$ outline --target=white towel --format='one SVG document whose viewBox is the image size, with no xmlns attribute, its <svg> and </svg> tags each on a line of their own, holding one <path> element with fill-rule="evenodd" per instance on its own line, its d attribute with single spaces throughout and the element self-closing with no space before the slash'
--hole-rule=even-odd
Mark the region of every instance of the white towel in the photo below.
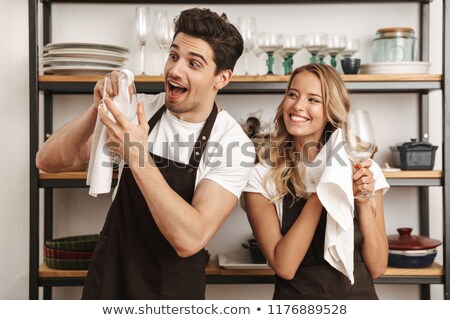
<svg viewBox="0 0 450 320">
<path fill-rule="evenodd" d="M 111 155 L 106 145 L 108 138 L 107 128 L 101 122 L 98 115 L 93 136 L 87 179 L 86 183 L 90 186 L 89 191 L 89 195 L 96 197 L 98 194 L 109 193 L 111 189 L 112 176 L 113 172 L 113 164 L 114 160 Z M 118 95 L 112 99 L 115 105 L 127 119 L 137 125 L 137 103 L 136 99 L 131 99 L 128 89 L 135 79 L 132 72 L 128 70 L 121 70 L 118 79 Z M 109 117 L 114 121 L 114 119 L 102 101 L 98 108 L 103 107 L 107 112 Z M 119 166 L 121 170 L 123 167 L 123 162 L 122 161 Z M 106 84 L 103 98 L 106 96 Z M 107 81 L 106 76 L 104 81 Z"/>
<path fill-rule="evenodd" d="M 352 182 L 352 167 L 344 148 L 341 129 L 336 129 L 325 145 L 318 154 L 315 160 L 306 168 L 304 180 L 305 187 L 308 193 L 316 192 L 320 200 L 327 212 L 327 219 L 325 235 L 324 252 L 324 259 L 333 267 L 348 277 L 351 283 L 354 284 L 354 277 L 353 273 L 354 267 L 353 255 L 354 247 L 354 228 L 353 224 L 354 210 L 354 200 Z"/>
</svg>

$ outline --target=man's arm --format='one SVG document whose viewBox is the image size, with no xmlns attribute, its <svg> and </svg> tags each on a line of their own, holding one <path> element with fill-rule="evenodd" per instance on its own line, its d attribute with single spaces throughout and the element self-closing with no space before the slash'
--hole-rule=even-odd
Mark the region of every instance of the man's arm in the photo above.
<svg viewBox="0 0 450 320">
<path fill-rule="evenodd" d="M 84 113 L 55 132 L 40 148 L 36 156 L 36 166 L 40 169 L 47 172 L 75 171 L 84 169 L 89 159 L 92 140 L 91 138 L 94 130 L 97 113 L 96 107 L 93 103 Z"/>
<path fill-rule="evenodd" d="M 78 117 L 65 125 L 54 133 L 51 136 L 40 148 L 36 156 L 36 166 L 42 170 L 50 173 L 66 171 L 71 171 L 84 170 L 89 160 L 93 134 L 97 117 L 97 109 L 102 97 L 104 89 L 104 79 L 97 81 L 94 91 L 94 102 L 87 110 Z M 117 95 L 118 88 L 117 84 L 118 72 L 113 72 L 110 76 L 111 81 L 107 83 L 106 93 L 111 97 Z"/>
</svg>

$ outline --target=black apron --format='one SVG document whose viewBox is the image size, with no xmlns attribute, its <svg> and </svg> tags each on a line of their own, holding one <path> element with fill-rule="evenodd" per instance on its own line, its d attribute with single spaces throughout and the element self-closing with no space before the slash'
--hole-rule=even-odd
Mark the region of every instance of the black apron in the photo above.
<svg viewBox="0 0 450 320">
<path fill-rule="evenodd" d="M 324 258 L 324 245 L 326 222 L 326 212 L 324 208 L 322 212 L 320 220 L 310 246 L 295 275 L 292 280 L 286 280 L 276 276 L 275 285 L 274 299 L 282 299 L 287 300 L 291 299 L 304 300 L 339 300 L 352 299 L 357 300 L 374 299 L 378 299 L 372 279 L 364 264 L 362 257 L 361 249 L 364 239 L 357 220 L 354 218 L 354 285 L 351 284 L 348 278 L 329 264 Z M 293 196 L 289 194 L 283 198 L 283 215 L 281 232 L 283 236 L 287 233 L 300 214 L 307 200 L 302 198 L 296 200 L 292 206 Z"/>
<path fill-rule="evenodd" d="M 116 196 L 110 208 L 97 245 L 93 253 L 82 296 L 83 299 L 205 299 L 205 253 L 203 249 L 191 257 L 181 258 L 160 232 L 129 167 L 125 167 L 122 173 Z M 150 153 L 153 159 L 169 186 L 188 203 L 192 202 L 195 186 L 196 175 L 199 163 L 213 127 L 217 114 L 217 107 L 215 104 L 204 126 L 196 143 L 188 164 L 179 163 Z M 149 121 L 150 133 L 160 119 L 167 108 L 163 105 Z"/>
</svg>

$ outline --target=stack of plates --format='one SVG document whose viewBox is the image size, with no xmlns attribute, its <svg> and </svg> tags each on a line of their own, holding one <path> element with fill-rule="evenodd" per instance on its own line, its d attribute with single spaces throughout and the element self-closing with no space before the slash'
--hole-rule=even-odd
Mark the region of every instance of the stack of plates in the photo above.
<svg viewBox="0 0 450 320">
<path fill-rule="evenodd" d="M 65 270 L 87 270 L 91 259 L 92 253 L 99 238 L 99 235 L 88 235 L 69 237 L 50 240 L 45 242 L 44 251 L 44 261 L 49 268 Z"/>
<path fill-rule="evenodd" d="M 83 75 L 102 74 L 116 70 L 121 70 L 124 66 L 124 61 L 127 59 L 125 55 L 129 53 L 129 49 L 115 45 L 88 43 L 50 43 L 43 48 L 44 54 L 42 60 L 44 73 L 47 74 Z"/>
</svg>

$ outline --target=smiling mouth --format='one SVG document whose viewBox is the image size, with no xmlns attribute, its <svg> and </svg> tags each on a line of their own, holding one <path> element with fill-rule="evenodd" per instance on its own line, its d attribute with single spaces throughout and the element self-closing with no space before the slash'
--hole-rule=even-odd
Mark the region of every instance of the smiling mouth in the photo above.
<svg viewBox="0 0 450 320">
<path fill-rule="evenodd" d="M 168 80 L 169 93 L 172 95 L 179 95 L 184 93 L 188 90 L 185 87 L 173 81 Z"/>
<path fill-rule="evenodd" d="M 301 116 L 290 114 L 289 116 L 292 121 L 298 123 L 304 123 L 310 121 L 311 119 L 307 117 Z"/>
</svg>

